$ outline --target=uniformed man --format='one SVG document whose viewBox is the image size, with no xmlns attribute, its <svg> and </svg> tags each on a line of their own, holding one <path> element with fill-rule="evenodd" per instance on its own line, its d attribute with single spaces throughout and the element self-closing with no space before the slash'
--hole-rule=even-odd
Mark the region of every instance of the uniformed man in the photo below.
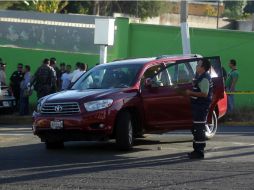
<svg viewBox="0 0 254 190">
<path fill-rule="evenodd" d="M 44 59 L 43 63 L 41 67 L 39 67 L 34 76 L 34 78 L 32 82 L 31 81 L 31 86 L 34 85 L 34 88 L 37 92 L 37 96 L 39 100 L 42 97 L 52 93 L 52 89 L 56 83 L 56 77 L 53 71 L 52 67 L 50 67 L 50 63 L 49 59 Z"/>
<path fill-rule="evenodd" d="M 20 84 L 21 82 L 24 78 L 23 68 L 23 64 L 21 63 L 19 63 L 17 67 L 17 70 L 13 72 L 10 78 L 10 86 L 12 90 L 14 96 L 16 100 L 16 110 L 19 110 L 20 94 Z"/>
<path fill-rule="evenodd" d="M 193 145 L 194 151 L 188 154 L 189 159 L 203 159 L 204 157 L 204 149 L 206 145 L 206 141 L 205 143 L 206 138 L 205 133 L 206 129 L 205 126 L 207 121 L 207 117 L 212 99 L 212 83 L 210 75 L 208 72 L 209 71 L 211 66 L 210 62 L 206 59 L 201 59 L 198 63 L 196 67 L 196 74 L 193 83 L 193 90 L 186 90 L 186 94 L 190 96 L 191 98 L 191 103 L 193 118 L 193 125 L 192 132 L 194 137 L 193 141 Z"/>
</svg>

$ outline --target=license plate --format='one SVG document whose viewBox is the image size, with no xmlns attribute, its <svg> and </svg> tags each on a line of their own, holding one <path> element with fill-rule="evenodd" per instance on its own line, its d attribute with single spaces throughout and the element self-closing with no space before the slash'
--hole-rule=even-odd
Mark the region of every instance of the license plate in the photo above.
<svg viewBox="0 0 254 190">
<path fill-rule="evenodd" d="M 50 127 L 53 129 L 62 129 L 63 127 L 63 121 L 51 121 L 50 123 Z"/>
<path fill-rule="evenodd" d="M 3 106 L 5 107 L 9 107 L 10 105 L 11 104 L 7 101 L 3 101 Z"/>
</svg>

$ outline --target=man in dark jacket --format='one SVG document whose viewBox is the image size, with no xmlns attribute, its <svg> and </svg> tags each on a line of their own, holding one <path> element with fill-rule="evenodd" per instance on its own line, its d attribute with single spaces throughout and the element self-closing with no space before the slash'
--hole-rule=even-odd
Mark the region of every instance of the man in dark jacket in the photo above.
<svg viewBox="0 0 254 190">
<path fill-rule="evenodd" d="M 19 63 L 17 67 L 17 70 L 13 72 L 10 78 L 10 86 L 12 90 L 14 96 L 16 100 L 16 110 L 19 110 L 20 91 L 20 84 L 24 77 L 23 68 L 23 64 L 21 63 Z"/>
<path fill-rule="evenodd" d="M 50 63 L 49 59 L 44 59 L 43 63 L 41 67 L 39 67 L 34 76 L 34 78 L 32 82 L 31 81 L 31 85 L 34 85 L 34 89 L 37 91 L 37 95 L 38 99 L 51 93 L 52 93 L 52 87 L 53 89 L 56 83 L 56 76 L 51 66 L 50 68 Z"/>
<path fill-rule="evenodd" d="M 192 159 L 203 159 L 204 157 L 204 149 L 206 145 L 206 141 L 205 143 L 206 138 L 205 133 L 206 129 L 205 126 L 207 122 L 207 117 L 212 99 L 212 88 L 213 86 L 211 78 L 209 72 L 211 65 L 208 59 L 203 59 L 198 62 L 196 69 L 196 75 L 193 82 L 193 89 L 192 91 L 188 90 L 185 93 L 191 97 L 191 103 L 193 118 L 193 125 L 192 132 L 194 137 L 193 141 L 193 145 L 194 151 L 188 154 L 189 158 Z"/>
</svg>

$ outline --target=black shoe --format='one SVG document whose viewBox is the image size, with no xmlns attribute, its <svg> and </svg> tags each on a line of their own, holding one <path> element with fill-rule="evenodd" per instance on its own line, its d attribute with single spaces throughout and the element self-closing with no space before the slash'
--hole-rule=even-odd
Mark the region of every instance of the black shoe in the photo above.
<svg viewBox="0 0 254 190">
<path fill-rule="evenodd" d="M 190 153 L 188 153 L 188 157 L 191 159 L 204 159 L 204 153 L 195 151 L 194 151 Z"/>
</svg>

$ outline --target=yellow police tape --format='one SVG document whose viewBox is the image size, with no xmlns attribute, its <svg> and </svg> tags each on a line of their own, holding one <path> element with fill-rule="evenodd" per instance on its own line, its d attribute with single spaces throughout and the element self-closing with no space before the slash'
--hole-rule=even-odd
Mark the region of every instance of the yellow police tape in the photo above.
<svg viewBox="0 0 254 190">
<path fill-rule="evenodd" d="M 226 92 L 226 94 L 254 94 L 254 91 L 235 91 L 233 92 Z"/>
</svg>

